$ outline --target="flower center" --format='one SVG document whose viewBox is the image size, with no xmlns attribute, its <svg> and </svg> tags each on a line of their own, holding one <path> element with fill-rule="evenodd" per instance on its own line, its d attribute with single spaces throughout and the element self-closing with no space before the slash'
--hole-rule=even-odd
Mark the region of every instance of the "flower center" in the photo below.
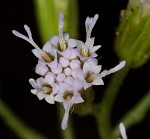
<svg viewBox="0 0 150 139">
<path fill-rule="evenodd" d="M 52 92 L 52 87 L 49 85 L 47 85 L 43 87 L 43 90 L 45 94 L 50 95 Z"/>
<path fill-rule="evenodd" d="M 63 97 L 65 97 L 63 98 L 67 101 L 71 100 L 71 99 L 73 95 L 73 93 L 71 92 L 66 92 Z"/>
<path fill-rule="evenodd" d="M 63 51 L 67 49 L 67 45 L 66 41 L 62 40 L 63 41 L 59 41 L 59 47 L 61 51 Z"/>
<path fill-rule="evenodd" d="M 87 49 L 86 45 L 84 45 L 81 47 L 81 51 L 80 54 L 84 57 L 88 57 L 89 55 L 88 49 Z"/>
<path fill-rule="evenodd" d="M 93 82 L 94 78 L 94 74 L 92 73 L 88 73 L 85 79 L 88 83 L 89 83 Z"/>
</svg>

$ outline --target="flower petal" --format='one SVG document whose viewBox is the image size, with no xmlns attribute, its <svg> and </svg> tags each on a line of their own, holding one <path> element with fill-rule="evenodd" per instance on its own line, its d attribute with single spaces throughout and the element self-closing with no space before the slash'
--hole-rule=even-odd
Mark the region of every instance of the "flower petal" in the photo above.
<svg viewBox="0 0 150 139">
<path fill-rule="evenodd" d="M 48 52 L 46 53 L 51 53 L 51 45 L 50 41 L 47 41 L 43 47 L 43 51 Z"/>
<path fill-rule="evenodd" d="M 49 69 L 48 70 L 47 63 L 45 62 L 39 61 L 37 65 L 36 64 L 35 72 L 40 75 L 42 76 L 46 74 L 47 73 Z"/>
<path fill-rule="evenodd" d="M 93 48 L 89 51 L 92 53 L 96 52 L 101 46 L 102 45 L 99 45 L 92 47 Z"/>
<path fill-rule="evenodd" d="M 31 93 L 35 95 L 37 94 L 37 89 L 31 89 Z"/>
<path fill-rule="evenodd" d="M 54 74 L 50 72 L 48 72 L 45 77 L 45 81 L 46 83 L 51 85 L 52 84 L 55 82 L 55 78 L 56 78 Z"/>
<path fill-rule="evenodd" d="M 59 37 L 55 35 L 56 36 L 51 37 L 50 40 L 51 44 L 55 45 L 56 46 L 57 46 L 59 39 Z"/>
<path fill-rule="evenodd" d="M 68 47 L 72 48 L 77 46 L 78 45 L 77 40 L 73 39 L 70 39 L 67 41 Z"/>
<path fill-rule="evenodd" d="M 69 40 L 69 33 L 65 32 L 63 34 L 64 39 L 67 41 Z"/>
<path fill-rule="evenodd" d="M 46 94 L 45 99 L 48 103 L 53 104 L 55 103 L 54 99 L 54 95 L 52 94 L 48 95 L 47 96 Z"/>
<path fill-rule="evenodd" d="M 92 71 L 93 71 L 94 74 L 99 74 L 101 70 L 102 66 L 100 65 L 93 67 Z"/>
<path fill-rule="evenodd" d="M 38 87 L 41 88 L 42 88 L 43 84 L 44 84 L 44 80 L 43 77 L 41 77 L 36 80 L 37 84 Z"/>
<path fill-rule="evenodd" d="M 77 93 L 73 96 L 72 100 L 73 104 L 76 104 L 84 102 L 83 98 L 81 97 L 79 93 Z"/>
<path fill-rule="evenodd" d="M 92 84 L 95 85 L 104 85 L 104 83 L 101 77 L 100 76 L 96 76 L 93 81 Z"/>
<path fill-rule="evenodd" d="M 29 79 L 29 82 L 33 88 L 36 88 L 34 89 L 38 88 L 38 87 L 34 79 L 30 78 L 32 79 Z"/>
<path fill-rule="evenodd" d="M 116 66 L 113 68 L 109 70 L 104 70 L 100 75 L 101 77 L 105 77 L 105 76 L 115 72 L 119 70 L 125 66 L 126 62 L 124 61 L 121 62 Z"/>
<path fill-rule="evenodd" d="M 40 91 L 40 92 L 37 93 L 37 97 L 40 99 L 38 100 L 42 100 L 45 96 L 45 94 L 44 93 Z"/>
</svg>

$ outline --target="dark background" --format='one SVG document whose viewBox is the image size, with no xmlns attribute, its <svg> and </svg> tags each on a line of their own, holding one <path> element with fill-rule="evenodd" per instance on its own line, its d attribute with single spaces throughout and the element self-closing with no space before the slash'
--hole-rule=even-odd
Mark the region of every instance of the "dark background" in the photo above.
<svg viewBox="0 0 150 139">
<path fill-rule="evenodd" d="M 23 25 L 25 24 L 29 25 L 32 31 L 34 40 L 39 44 L 43 45 L 40 40 L 37 28 L 36 20 L 34 12 L 34 8 L 32 0 L 20 1 L 22 0 L 14 0 L 12 1 L 5 1 L 1 2 L 1 6 L 0 11 L 1 16 L 0 27 L 1 27 L 0 34 L 0 75 L 1 91 L 0 96 L 9 106 L 17 116 L 25 122 L 25 123 L 44 135 L 51 139 L 60 139 L 59 128 L 60 130 L 60 124 L 57 120 L 57 111 L 55 105 L 50 105 L 44 101 L 38 101 L 37 97 L 30 93 L 31 86 L 28 82 L 29 78 L 38 78 L 34 71 L 34 68 L 37 62 L 37 58 L 33 55 L 31 51 L 32 47 L 26 42 L 22 40 L 15 37 L 11 32 L 14 28 L 20 32 L 24 32 Z M 98 13 L 99 14 L 99 18 L 93 31 L 91 35 L 96 37 L 95 44 L 102 44 L 102 48 L 98 51 L 100 59 L 100 64 L 102 64 L 104 69 L 108 69 L 118 64 L 118 58 L 113 49 L 113 42 L 116 28 L 119 22 L 120 10 L 126 8 L 127 0 L 113 0 L 109 1 L 101 0 L 102 1 L 94 0 L 90 1 L 79 1 L 79 38 L 85 41 L 85 28 L 84 24 L 87 16 L 91 17 Z M 147 92 L 149 88 L 150 70 L 150 62 L 138 69 L 132 69 L 125 80 L 120 92 L 117 97 L 117 99 L 113 108 L 112 116 L 112 125 Z M 82 138 L 91 139 L 99 139 L 95 122 L 95 119 L 91 116 L 80 117 L 76 114 L 72 114 L 74 121 L 76 127 L 75 132 L 78 139 L 84 139 Z M 150 111 L 142 122 L 137 125 L 130 128 L 127 132 L 129 139 L 138 139 L 150 137 L 149 133 L 150 125 Z M 6 126 L 2 119 L 0 119 L 0 139 L 17 139 L 16 135 Z M 105 83 L 105 86 L 95 86 L 95 102 L 97 102 L 101 99 L 104 90 L 107 86 L 112 76 L 110 75 L 104 79 Z"/>
</svg>

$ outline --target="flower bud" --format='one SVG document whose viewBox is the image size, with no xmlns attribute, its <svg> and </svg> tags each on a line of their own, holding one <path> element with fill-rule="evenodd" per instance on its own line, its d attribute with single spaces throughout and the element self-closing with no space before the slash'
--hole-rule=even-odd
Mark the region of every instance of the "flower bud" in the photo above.
<svg viewBox="0 0 150 139">
<path fill-rule="evenodd" d="M 140 67 L 148 61 L 150 57 L 150 3 L 147 1 L 149 0 L 129 0 L 129 2 L 127 8 L 123 14 L 122 14 L 120 23 L 116 32 L 115 46 L 115 50 L 117 53 L 120 59 L 125 59 L 126 61 L 131 67 L 136 68 Z"/>
</svg>

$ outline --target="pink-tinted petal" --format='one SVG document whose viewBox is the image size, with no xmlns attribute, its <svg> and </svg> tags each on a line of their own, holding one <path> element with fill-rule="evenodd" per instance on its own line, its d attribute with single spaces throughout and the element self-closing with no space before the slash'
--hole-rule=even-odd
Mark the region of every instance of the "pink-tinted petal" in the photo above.
<svg viewBox="0 0 150 139">
<path fill-rule="evenodd" d="M 65 80 L 66 76 L 64 73 L 59 73 L 56 78 L 57 82 L 63 82 Z"/>
<path fill-rule="evenodd" d="M 81 62 L 78 60 L 73 60 L 70 62 L 70 67 L 73 69 L 82 67 L 81 66 Z"/>
<path fill-rule="evenodd" d="M 57 66 L 56 67 L 52 66 L 51 65 L 51 70 L 54 74 L 58 74 L 62 72 L 62 68 L 61 64 L 57 64 Z"/>
<path fill-rule="evenodd" d="M 50 41 L 47 41 L 45 45 L 43 47 L 43 51 L 48 52 L 46 53 L 51 53 L 51 45 Z"/>
<path fill-rule="evenodd" d="M 74 78 L 84 79 L 85 74 L 84 73 L 82 69 L 78 68 L 77 69 L 73 69 L 71 73 L 71 74 L 73 77 Z"/>
<path fill-rule="evenodd" d="M 52 44 L 54 45 L 57 46 L 59 39 L 59 37 L 58 36 L 54 36 L 50 38 L 51 45 Z"/>
<path fill-rule="evenodd" d="M 83 87 L 84 85 L 84 90 L 85 90 L 93 85 L 91 84 L 93 83 L 90 83 L 84 82 Z"/>
<path fill-rule="evenodd" d="M 37 66 L 36 64 L 35 72 L 38 74 L 42 76 L 46 74 L 48 71 L 49 70 L 45 62 L 38 62 Z"/>
<path fill-rule="evenodd" d="M 63 68 L 64 66 L 64 68 L 68 66 L 70 62 L 69 61 L 68 59 L 64 57 L 60 57 L 59 62 L 62 66 Z"/>
<path fill-rule="evenodd" d="M 72 48 L 77 46 L 78 45 L 77 40 L 73 39 L 70 39 L 67 41 L 68 47 Z"/>
<path fill-rule="evenodd" d="M 81 97 L 79 93 L 76 93 L 73 97 L 72 99 L 74 100 L 72 100 L 74 104 L 76 104 L 84 102 L 83 98 Z"/>
<path fill-rule="evenodd" d="M 65 80 L 64 79 L 64 83 L 66 83 L 70 85 L 74 84 L 73 83 L 73 78 L 71 76 L 67 76 Z"/>
<path fill-rule="evenodd" d="M 88 63 L 86 61 L 83 66 L 83 72 L 86 73 L 91 72 L 93 67 Z"/>
<path fill-rule="evenodd" d="M 55 101 L 60 102 L 64 102 L 64 99 L 62 94 L 57 94 L 54 98 Z"/>
<path fill-rule="evenodd" d="M 55 78 L 56 78 L 54 74 L 50 72 L 48 72 L 45 77 L 45 83 L 47 83 L 51 85 L 52 84 L 55 82 Z"/>
<path fill-rule="evenodd" d="M 64 72 L 66 76 L 70 76 L 71 74 L 71 70 L 72 72 L 71 68 L 68 67 L 64 69 Z"/>
</svg>

